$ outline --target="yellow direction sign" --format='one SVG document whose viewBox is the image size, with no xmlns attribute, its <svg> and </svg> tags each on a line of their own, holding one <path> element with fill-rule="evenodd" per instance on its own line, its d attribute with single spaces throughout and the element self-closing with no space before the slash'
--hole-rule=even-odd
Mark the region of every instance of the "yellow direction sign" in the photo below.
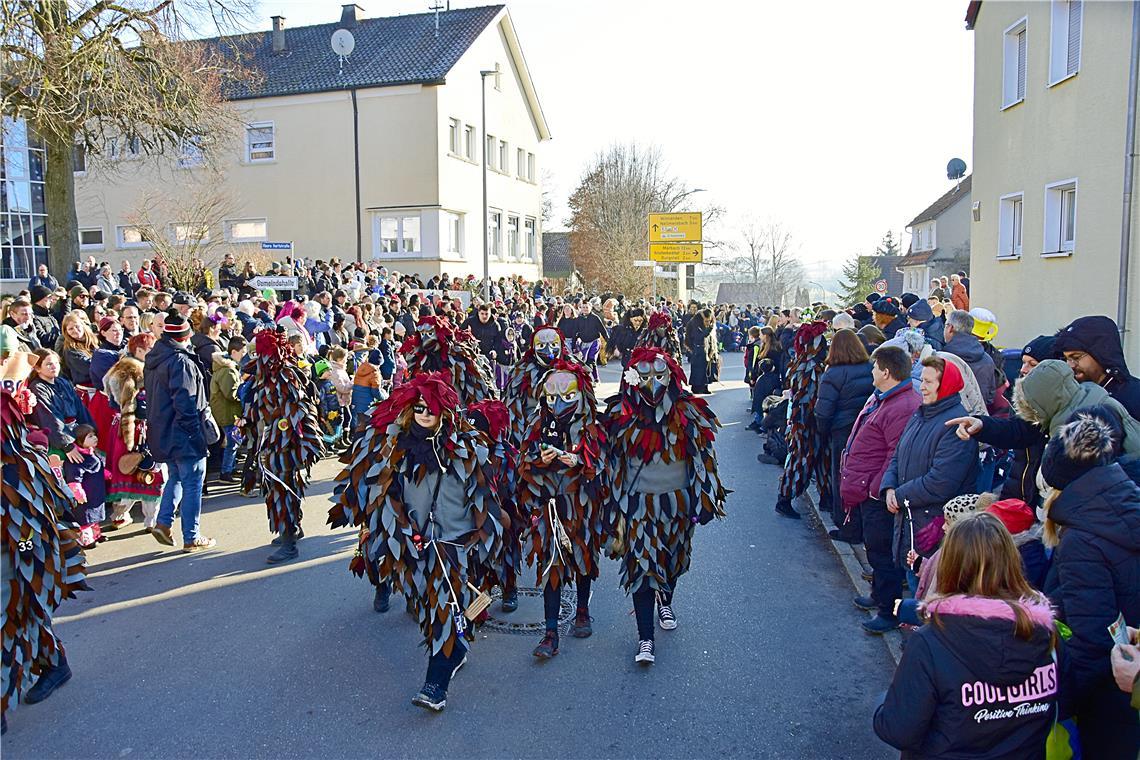
<svg viewBox="0 0 1140 760">
<path fill-rule="evenodd" d="M 649 239 L 650 243 L 661 242 L 686 242 L 702 240 L 702 212 L 685 212 L 681 213 L 649 213 Z"/>
<path fill-rule="evenodd" d="M 652 261 L 670 263 L 703 263 L 703 243 L 649 243 L 649 256 Z"/>
</svg>

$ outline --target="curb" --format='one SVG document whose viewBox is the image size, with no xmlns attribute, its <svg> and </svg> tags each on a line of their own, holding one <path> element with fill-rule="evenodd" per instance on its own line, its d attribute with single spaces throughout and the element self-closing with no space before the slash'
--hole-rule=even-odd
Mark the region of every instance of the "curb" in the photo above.
<svg viewBox="0 0 1140 760">
<path fill-rule="evenodd" d="M 827 534 L 824 521 L 818 508 L 808 492 L 797 499 L 801 512 L 809 517 L 812 528 L 822 533 L 837 555 L 857 594 L 862 595 L 870 595 L 870 585 L 862 578 L 863 560 L 856 551 L 853 545 L 831 539 Z M 902 651 L 902 635 L 897 631 L 880 635 L 896 665 L 900 662 Z M 874 613 L 868 613 L 869 619 L 874 617 Z"/>
</svg>

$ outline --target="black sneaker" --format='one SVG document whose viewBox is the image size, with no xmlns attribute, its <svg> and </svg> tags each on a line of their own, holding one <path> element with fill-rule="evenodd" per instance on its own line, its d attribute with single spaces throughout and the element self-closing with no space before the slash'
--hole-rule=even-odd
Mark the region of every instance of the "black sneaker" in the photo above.
<svg viewBox="0 0 1140 760">
<path fill-rule="evenodd" d="M 547 630 L 539 645 L 532 652 L 533 656 L 539 659 L 550 659 L 558 654 L 558 637 L 556 631 Z"/>
<path fill-rule="evenodd" d="M 391 591 L 390 586 L 386 583 L 381 583 L 376 588 L 373 604 L 374 611 L 378 613 L 385 613 L 389 610 L 390 604 L 390 595 Z"/>
<path fill-rule="evenodd" d="M 234 483 L 239 482 L 240 479 L 236 476 L 234 472 L 230 471 L 231 472 L 224 472 L 220 474 L 219 479 L 220 482 L 229 483 Z"/>
<path fill-rule="evenodd" d="M 900 621 L 896 618 L 892 617 L 886 618 L 877 614 L 874 618 L 862 623 L 863 629 L 868 633 L 876 635 L 881 635 L 900 628 Z"/>
<path fill-rule="evenodd" d="M 853 605 L 860 609 L 867 611 L 874 611 L 878 609 L 878 605 L 872 597 L 868 596 L 858 596 L 853 598 Z"/>
<path fill-rule="evenodd" d="M 283 541 L 278 545 L 277 550 L 267 557 L 266 562 L 269 564 L 275 564 L 291 560 L 297 558 L 299 554 L 295 540 Z"/>
<path fill-rule="evenodd" d="M 275 546 L 279 546 L 283 540 L 283 536 L 284 535 L 280 534 L 271 540 L 271 545 Z M 297 541 L 298 540 L 305 537 L 304 529 L 299 527 L 296 536 Z"/>
<path fill-rule="evenodd" d="M 781 466 L 783 465 L 783 461 L 769 455 L 765 453 L 757 454 L 757 461 L 763 464 Z"/>
<path fill-rule="evenodd" d="M 639 640 L 638 651 L 635 657 L 635 662 L 640 664 L 647 665 L 655 663 L 654 646 L 654 640 Z"/>
<path fill-rule="evenodd" d="M 442 711 L 446 704 L 446 691 L 437 685 L 429 683 L 425 683 L 421 689 L 412 699 L 412 704 L 416 706 L 436 712 Z"/>
<path fill-rule="evenodd" d="M 23 699 L 24 704 L 33 704 L 41 702 L 48 698 L 54 691 L 72 678 L 72 672 L 66 660 L 61 658 L 60 663 L 42 673 Z"/>
<path fill-rule="evenodd" d="M 592 627 L 591 623 L 592 619 L 587 608 L 578 607 L 575 617 L 570 629 L 571 634 L 577 638 L 589 638 L 592 634 Z"/>
<path fill-rule="evenodd" d="M 658 610 L 658 620 L 660 625 L 663 630 L 673 630 L 677 628 L 677 621 L 670 605 L 659 605 Z"/>
<path fill-rule="evenodd" d="M 782 501 L 778 501 L 775 510 L 776 514 L 782 517 L 797 520 L 802 519 L 802 516 L 788 503 Z"/>
<path fill-rule="evenodd" d="M 504 592 L 501 603 L 501 610 L 506 613 L 510 613 L 516 611 L 518 608 L 518 593 L 516 589 L 509 592 Z"/>
</svg>

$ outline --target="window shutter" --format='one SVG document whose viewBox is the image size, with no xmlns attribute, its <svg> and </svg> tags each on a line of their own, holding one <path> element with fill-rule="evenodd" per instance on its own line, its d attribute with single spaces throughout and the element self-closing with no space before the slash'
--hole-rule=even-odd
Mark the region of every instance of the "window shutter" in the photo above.
<svg viewBox="0 0 1140 760">
<path fill-rule="evenodd" d="M 1026 59 L 1027 49 L 1026 30 L 1022 29 L 1017 35 L 1017 83 L 1016 87 L 1018 100 L 1024 99 L 1025 95 L 1026 75 Z"/>
<path fill-rule="evenodd" d="M 1066 74 L 1070 75 L 1076 72 L 1079 66 L 1082 16 L 1082 0 L 1071 0 L 1068 5 L 1068 29 Z"/>
</svg>

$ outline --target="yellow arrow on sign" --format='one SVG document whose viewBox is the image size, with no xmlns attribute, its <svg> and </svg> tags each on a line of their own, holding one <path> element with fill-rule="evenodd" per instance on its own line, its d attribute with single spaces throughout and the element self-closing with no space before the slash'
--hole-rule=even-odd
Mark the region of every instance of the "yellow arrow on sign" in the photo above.
<svg viewBox="0 0 1140 760">
<path fill-rule="evenodd" d="M 683 242 L 700 241 L 702 237 L 702 212 L 680 212 L 678 213 L 649 213 L 649 242 Z"/>
<path fill-rule="evenodd" d="M 651 261 L 669 263 L 703 263 L 703 243 L 649 243 L 649 257 Z"/>
</svg>

